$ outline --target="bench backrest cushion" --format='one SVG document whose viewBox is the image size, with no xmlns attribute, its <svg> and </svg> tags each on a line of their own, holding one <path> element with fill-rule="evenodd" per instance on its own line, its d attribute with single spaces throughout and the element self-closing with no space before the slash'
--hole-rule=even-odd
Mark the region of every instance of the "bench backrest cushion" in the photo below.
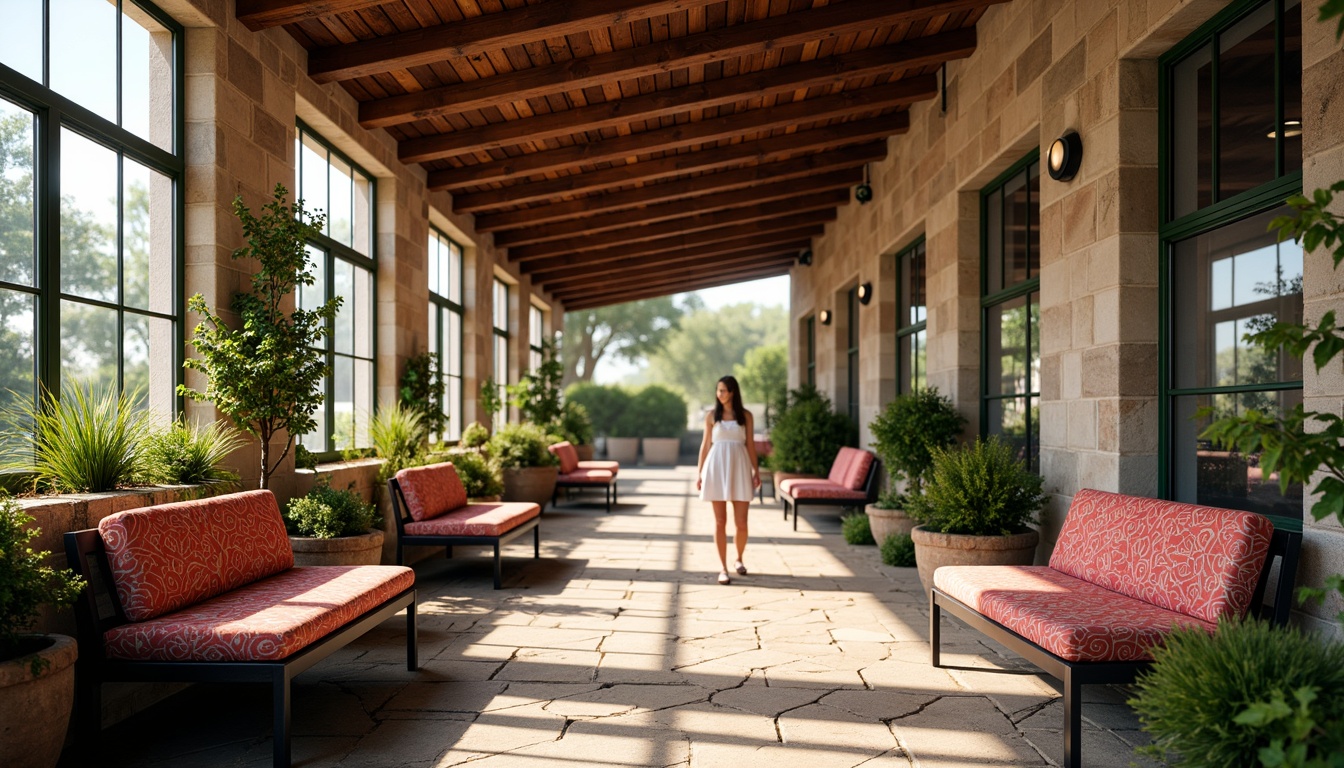
<svg viewBox="0 0 1344 768">
<path fill-rule="evenodd" d="M 121 512 L 103 519 L 99 525 L 115 587 L 127 618 L 132 622 L 144 621 L 185 607 L 294 567 L 293 554 L 275 496 L 266 489 Z"/>
<path fill-rule="evenodd" d="M 842 448 L 842 451 L 852 451 L 853 453 L 847 467 L 845 476 L 840 483 L 850 490 L 858 491 L 863 490 L 871 469 L 875 460 L 874 454 L 870 451 L 851 448 Z"/>
<path fill-rule="evenodd" d="M 849 466 L 853 459 L 856 449 L 845 447 L 841 447 L 838 452 L 828 474 L 827 479 L 839 485 L 844 485 L 848 474 Z"/>
<path fill-rule="evenodd" d="M 573 445 L 568 441 L 562 441 L 562 442 L 549 446 L 548 450 L 559 459 L 560 465 L 559 473 L 563 474 L 567 474 L 575 471 L 579 466 L 579 460 L 577 451 Z"/>
<path fill-rule="evenodd" d="M 468 501 L 467 493 L 452 463 L 440 463 L 421 467 L 402 469 L 395 476 L 402 493 L 408 513 L 413 520 L 422 521 L 437 517 L 467 505 Z"/>
<path fill-rule="evenodd" d="M 1246 613 L 1267 554 L 1274 528 L 1265 517 L 1251 513 L 1084 489 L 1075 496 L 1049 563 L 1051 568 L 1136 599 L 1209 622 Z"/>
</svg>

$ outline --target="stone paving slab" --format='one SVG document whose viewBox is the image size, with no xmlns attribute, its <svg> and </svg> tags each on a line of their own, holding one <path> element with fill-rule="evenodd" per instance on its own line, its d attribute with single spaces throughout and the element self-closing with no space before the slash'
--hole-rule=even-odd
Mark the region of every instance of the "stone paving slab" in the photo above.
<svg viewBox="0 0 1344 768">
<path fill-rule="evenodd" d="M 492 590 L 487 554 L 466 549 L 418 565 L 421 671 L 406 672 L 401 620 L 390 621 L 297 679 L 293 698 L 296 766 L 500 766 L 658 766 L 667 768 L 1040 766 L 1057 764 L 1062 754 L 1062 707 L 1056 686 L 1014 655 L 948 618 L 943 629 L 945 670 L 929 666 L 927 599 L 913 570 L 882 566 L 875 547 L 851 547 L 838 534 L 838 514 L 815 511 L 804 514 L 795 533 L 775 502 L 753 506 L 747 575 L 718 586 L 710 509 L 691 496 L 692 470 L 632 468 L 622 472 L 621 504 L 611 514 L 577 500 L 545 513 L 542 561 L 531 560 L 530 544 L 505 547 L 505 589 Z M 263 687 L 197 685 L 104 733 L 100 766 L 269 766 L 270 693 Z M 1146 740 L 1122 690 L 1092 686 L 1086 693 L 1084 747 L 1088 766 L 1152 766 L 1131 751 Z"/>
</svg>

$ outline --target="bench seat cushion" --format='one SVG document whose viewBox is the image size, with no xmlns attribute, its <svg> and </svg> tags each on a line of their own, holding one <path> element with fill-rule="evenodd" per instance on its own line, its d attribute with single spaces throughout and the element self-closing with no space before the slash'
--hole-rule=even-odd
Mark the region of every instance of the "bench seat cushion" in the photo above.
<svg viewBox="0 0 1344 768">
<path fill-rule="evenodd" d="M 619 462 L 613 461 L 594 460 L 590 461 L 578 461 L 577 468 L 581 470 L 605 470 L 610 472 L 614 477 L 618 475 L 620 466 Z"/>
<path fill-rule="evenodd" d="M 468 502 L 467 493 L 452 463 L 440 463 L 421 467 L 401 469 L 395 476 L 405 502 L 406 510 L 414 521 L 429 520 L 466 506 Z"/>
<path fill-rule="evenodd" d="M 329 566 L 325 567 L 297 567 L 177 611 L 150 620 L 122 625 L 103 634 L 108 658 L 128 660 L 220 662 L 239 661 L 272 661 L 287 658 L 415 584 L 412 569 L 398 566 Z"/>
<path fill-rule="evenodd" d="M 610 484 L 615 476 L 612 471 L 601 469 L 590 469 L 578 468 L 571 472 L 558 475 L 557 482 L 566 485 L 587 485 L 604 486 Z"/>
<path fill-rule="evenodd" d="M 540 515 L 540 508 L 537 504 L 528 502 L 505 502 L 468 505 L 449 513 L 429 520 L 405 523 L 404 530 L 407 535 L 422 536 L 464 536 L 497 537 Z"/>
<path fill-rule="evenodd" d="M 781 492 L 795 499 L 832 499 L 840 501 L 865 501 L 867 497 L 862 490 L 853 490 L 825 479 L 791 478 L 783 481 L 780 485 Z"/>
<path fill-rule="evenodd" d="M 1151 650 L 1175 627 L 1198 627 L 1212 633 L 1217 625 L 1175 612 L 1103 588 L 1044 566 L 945 566 L 935 570 L 934 585 L 939 590 L 1065 660 L 1086 662 L 1151 660 Z"/>
</svg>

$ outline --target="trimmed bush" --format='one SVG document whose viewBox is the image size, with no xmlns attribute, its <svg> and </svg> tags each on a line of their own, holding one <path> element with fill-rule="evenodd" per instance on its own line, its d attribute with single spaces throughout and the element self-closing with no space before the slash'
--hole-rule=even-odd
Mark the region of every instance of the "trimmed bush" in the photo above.
<svg viewBox="0 0 1344 768">
<path fill-rule="evenodd" d="M 285 524 L 291 535 L 321 538 L 331 538 L 360 535 L 368 532 L 378 518 L 376 507 L 363 501 L 361 497 L 351 490 L 335 490 L 324 482 L 313 488 L 308 494 L 290 500 L 284 514 Z"/>
<path fill-rule="evenodd" d="M 860 512 L 847 514 L 841 520 L 843 537 L 848 544 L 855 545 L 872 545 L 876 543 L 871 531 L 869 517 L 865 514 Z"/>
<path fill-rule="evenodd" d="M 548 446 L 552 444 L 551 436 L 541 427 L 531 424 L 508 424 L 493 435 L 487 444 L 487 451 L 495 465 L 502 469 L 527 468 L 559 465 L 558 458 L 549 452 Z"/>
<path fill-rule="evenodd" d="M 916 567 L 914 543 L 910 535 L 904 534 L 891 534 L 882 542 L 880 550 L 882 562 L 887 565 L 897 567 Z"/>
<path fill-rule="evenodd" d="M 213 486 L 231 486 L 239 481 L 238 475 L 221 464 L 227 457 L 244 443 L 242 436 L 222 421 L 215 422 L 204 428 L 184 421 L 176 421 L 165 430 L 148 435 L 145 448 L 145 456 L 148 478 L 155 482 L 181 485 L 194 484 Z"/>
<path fill-rule="evenodd" d="M 460 444 L 464 447 L 476 449 L 484 446 L 490 438 L 489 430 L 483 425 L 478 422 L 471 422 L 463 430 L 460 440 Z"/>
<path fill-rule="evenodd" d="M 658 385 L 649 385 L 638 391 L 631 399 L 629 405 L 613 427 L 611 436 L 670 438 L 680 437 L 686 429 L 687 419 L 687 404 L 682 396 L 665 387 Z"/>
<path fill-rule="evenodd" d="M 561 435 L 574 445 L 592 445 L 594 437 L 594 427 L 586 407 L 580 403 L 567 401 L 562 408 L 558 429 Z"/>
<path fill-rule="evenodd" d="M 441 456 L 436 460 L 447 461 L 452 463 L 470 498 L 497 496 L 503 494 L 503 484 L 498 472 L 483 455 L 472 451 L 456 451 Z"/>
<path fill-rule="evenodd" d="M 1043 479 L 1031 472 L 1015 457 L 1012 447 L 992 435 L 989 439 L 952 449 L 932 448 L 933 465 L 928 485 L 922 495 L 909 497 L 908 514 L 931 531 L 967 535 L 1005 535 L 1023 532 L 1045 504 L 1046 497 L 1042 492 Z"/>
<path fill-rule="evenodd" d="M 615 425 L 630 404 L 632 398 L 628 392 L 618 386 L 607 386 L 584 382 L 571 385 L 565 392 L 565 401 L 582 405 L 588 412 L 594 432 L 599 435 L 610 436 Z"/>
<path fill-rule="evenodd" d="M 776 471 L 826 476 L 840 448 L 856 442 L 854 425 L 846 415 L 834 413 L 829 399 L 813 387 L 803 387 L 790 393 L 788 406 L 776 419 L 770 434 L 773 452 L 767 460 L 770 468 Z"/>
<path fill-rule="evenodd" d="M 872 446 L 888 471 L 889 477 L 893 482 L 905 478 L 910 493 L 919 493 L 925 476 L 932 466 L 931 448 L 952 446 L 961 432 L 966 420 L 956 410 L 949 398 L 939 395 L 936 389 L 924 388 L 892 399 L 870 426 L 874 439 Z"/>
</svg>

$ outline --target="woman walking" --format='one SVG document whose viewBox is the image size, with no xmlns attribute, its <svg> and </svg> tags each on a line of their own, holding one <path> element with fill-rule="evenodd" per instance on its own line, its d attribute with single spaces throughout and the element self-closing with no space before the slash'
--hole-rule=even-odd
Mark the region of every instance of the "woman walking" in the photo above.
<svg viewBox="0 0 1344 768">
<path fill-rule="evenodd" d="M 722 567 L 717 583 L 726 585 L 731 583 L 727 565 L 726 528 L 727 506 L 730 501 L 733 505 L 737 559 L 734 566 L 737 575 L 747 575 L 743 557 L 748 535 L 747 515 L 749 503 L 760 483 L 752 416 L 743 406 L 739 384 L 733 376 L 725 376 L 718 380 L 716 388 L 716 403 L 712 412 L 706 414 L 704 434 L 697 469 L 697 487 L 701 499 L 711 502 L 715 517 L 715 543 Z"/>
</svg>

